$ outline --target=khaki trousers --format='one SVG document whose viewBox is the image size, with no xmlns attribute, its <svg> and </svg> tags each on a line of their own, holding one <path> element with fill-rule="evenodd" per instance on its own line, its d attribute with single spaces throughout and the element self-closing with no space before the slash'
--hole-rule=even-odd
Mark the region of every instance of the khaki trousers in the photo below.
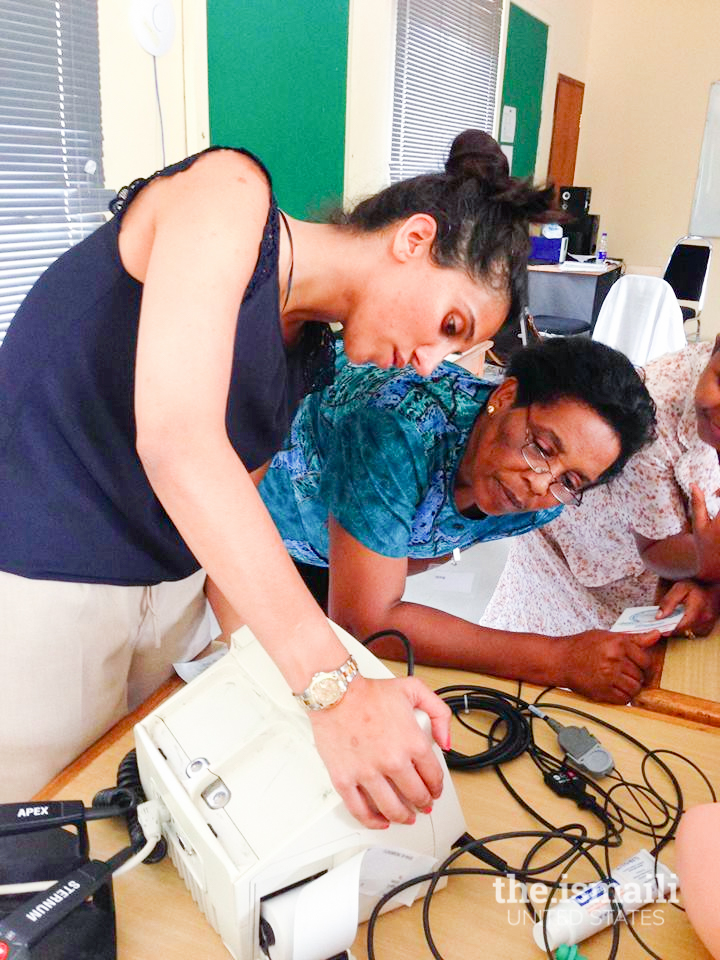
<svg viewBox="0 0 720 960">
<path fill-rule="evenodd" d="M 172 674 L 172 663 L 193 659 L 210 641 L 210 621 L 203 589 L 205 575 L 203 570 L 181 581 L 163 583 L 150 587 L 130 587 L 27 579 L 0 571 L 0 802 L 27 800 L 123 716 L 134 709 Z M 79 797 L 88 805 L 92 797 Z"/>
</svg>

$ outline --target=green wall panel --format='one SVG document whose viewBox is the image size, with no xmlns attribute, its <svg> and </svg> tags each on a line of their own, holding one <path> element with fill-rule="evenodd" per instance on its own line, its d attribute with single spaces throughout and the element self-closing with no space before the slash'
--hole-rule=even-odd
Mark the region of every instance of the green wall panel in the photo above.
<svg viewBox="0 0 720 960">
<path fill-rule="evenodd" d="M 512 175 L 524 177 L 534 175 L 537 151 L 547 48 L 548 26 L 512 3 L 509 12 L 507 45 L 502 97 L 502 106 L 514 106 L 517 111 L 516 129 L 513 150 Z"/>
<path fill-rule="evenodd" d="M 349 0 L 207 0 L 210 131 L 211 143 L 246 147 L 259 155 L 272 173 L 275 192 L 281 206 L 293 216 L 313 216 L 330 202 L 340 203 L 343 194 Z"/>
</svg>

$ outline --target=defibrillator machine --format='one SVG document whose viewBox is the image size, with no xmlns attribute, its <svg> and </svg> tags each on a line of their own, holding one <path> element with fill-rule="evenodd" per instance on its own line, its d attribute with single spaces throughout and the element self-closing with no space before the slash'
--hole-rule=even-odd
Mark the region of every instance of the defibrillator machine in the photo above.
<svg viewBox="0 0 720 960">
<path fill-rule="evenodd" d="M 386 831 L 365 829 L 345 808 L 314 745 L 310 722 L 303 707 L 297 703 L 281 673 L 247 627 L 235 633 L 229 653 L 145 718 L 135 729 L 138 765 L 146 798 L 159 801 L 163 832 L 174 863 L 195 900 L 236 960 L 329 960 L 350 949 L 360 922 L 366 920 L 382 896 L 401 882 L 429 872 L 450 853 L 453 845 L 465 832 L 464 819 L 439 747 L 432 748 L 445 773 L 444 789 L 429 815 L 418 814 L 414 825 L 392 824 Z M 334 629 L 366 677 L 392 677 L 387 668 L 363 646 L 333 624 Z M 410 903 L 425 892 L 425 884 L 417 884 L 389 901 L 385 910 Z M 429 722 L 423 713 L 418 716 L 429 735 Z"/>
</svg>

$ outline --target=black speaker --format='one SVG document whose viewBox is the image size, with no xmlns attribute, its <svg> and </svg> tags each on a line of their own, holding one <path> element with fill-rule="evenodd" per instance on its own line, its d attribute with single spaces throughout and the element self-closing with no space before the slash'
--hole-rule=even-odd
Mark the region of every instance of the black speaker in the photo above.
<svg viewBox="0 0 720 960">
<path fill-rule="evenodd" d="M 585 214 L 563 225 L 564 234 L 568 237 L 568 254 L 574 254 L 590 256 L 595 253 L 597 242 L 599 222 L 599 215 Z"/>
<path fill-rule="evenodd" d="M 561 186 L 559 190 L 559 196 L 560 208 L 575 218 L 581 217 L 588 213 L 590 205 L 591 193 L 591 187 Z"/>
</svg>

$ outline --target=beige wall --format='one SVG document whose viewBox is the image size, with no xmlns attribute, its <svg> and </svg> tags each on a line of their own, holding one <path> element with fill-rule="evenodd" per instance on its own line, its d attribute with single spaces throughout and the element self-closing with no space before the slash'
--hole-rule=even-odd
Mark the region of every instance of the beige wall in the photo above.
<svg viewBox="0 0 720 960">
<path fill-rule="evenodd" d="M 631 272 L 661 273 L 675 239 L 687 232 L 710 82 L 720 78 L 720 2 L 712 0 L 515 0 L 524 10 L 548 24 L 548 51 L 536 173 L 540 181 L 546 176 L 557 75 L 561 72 L 587 84 L 575 181 L 593 187 L 592 207 L 608 232 L 610 253 L 624 258 Z M 135 41 L 130 24 L 131 0 L 100 0 L 101 67 L 106 183 L 114 189 L 161 166 L 160 135 L 151 56 Z M 386 183 L 390 132 L 395 0 L 351 0 L 346 165 L 346 196 L 355 200 Z M 168 163 L 209 143 L 205 17 L 205 0 L 172 0 L 178 26 L 172 50 L 157 61 Z M 720 333 L 720 244 L 718 240 L 703 321 L 703 338 Z"/>
<path fill-rule="evenodd" d="M 588 62 L 588 54 L 594 5 L 593 0 L 513 0 L 514 4 L 548 25 L 548 45 L 536 168 L 536 179 L 543 182 L 547 175 L 557 79 L 560 73 L 582 82 L 586 81 Z M 505 8 L 505 19 L 509 13 L 509 2 Z"/>
<path fill-rule="evenodd" d="M 575 182 L 592 186 L 592 211 L 601 215 L 601 228 L 608 231 L 610 254 L 624 258 L 631 272 L 660 274 L 675 241 L 688 230 L 710 83 L 720 78 L 720 2 L 712 0 L 597 0 L 592 17 L 584 107 Z M 716 241 L 715 261 L 710 278 L 702 331 L 705 340 L 720 332 L 720 241 Z"/>
<path fill-rule="evenodd" d="M 162 166 L 160 126 L 153 71 L 153 57 L 140 46 L 133 33 L 131 23 L 132 0 L 98 0 L 100 44 L 100 66 L 105 180 L 108 187 L 116 190 L 138 177 L 148 175 Z M 176 21 L 175 36 L 170 50 L 156 60 L 163 121 L 166 163 L 171 163 L 201 149 L 209 143 L 205 0 L 172 0 Z"/>
<path fill-rule="evenodd" d="M 349 206 L 387 185 L 389 178 L 389 161 L 391 145 L 392 111 L 395 45 L 396 0 L 349 0 L 348 71 L 347 88 L 344 202 Z"/>
</svg>

